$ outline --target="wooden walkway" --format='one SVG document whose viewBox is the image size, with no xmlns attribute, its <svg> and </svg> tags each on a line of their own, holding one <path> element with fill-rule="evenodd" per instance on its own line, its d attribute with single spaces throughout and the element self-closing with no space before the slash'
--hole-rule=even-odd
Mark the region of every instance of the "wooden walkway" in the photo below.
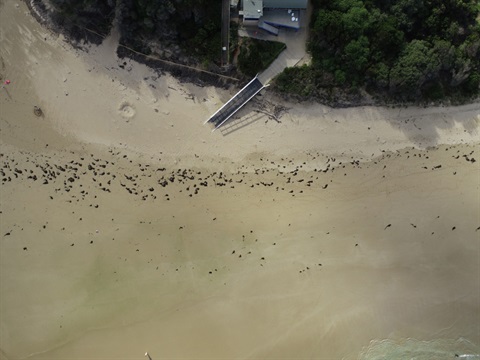
<svg viewBox="0 0 480 360">
<path fill-rule="evenodd" d="M 257 76 L 252 80 L 233 97 L 208 119 L 205 123 L 213 123 L 215 127 L 212 131 L 214 131 L 223 125 L 229 119 L 259 92 L 266 86 L 261 83 Z"/>
</svg>

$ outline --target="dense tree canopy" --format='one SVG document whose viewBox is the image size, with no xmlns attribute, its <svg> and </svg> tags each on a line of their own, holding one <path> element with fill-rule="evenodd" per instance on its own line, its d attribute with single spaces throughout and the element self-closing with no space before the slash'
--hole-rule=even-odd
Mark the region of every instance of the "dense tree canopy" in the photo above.
<svg viewBox="0 0 480 360">
<path fill-rule="evenodd" d="M 70 35 L 77 39 L 85 39 L 95 42 L 100 42 L 102 38 L 92 37 L 88 30 L 92 30 L 106 36 L 112 27 L 115 15 L 121 34 L 121 43 L 147 54 L 155 51 L 161 56 L 175 60 L 191 58 L 202 61 L 218 61 L 221 55 L 220 42 L 221 2 L 216 0 L 67 0 L 51 0 L 54 10 L 54 20 Z"/>
<path fill-rule="evenodd" d="M 143 52 L 150 53 L 153 42 L 157 45 L 156 51 L 167 57 L 176 58 L 184 54 L 193 56 L 200 60 L 214 61 L 219 59 L 220 51 L 221 2 L 212 0 L 117 0 L 120 11 L 120 27 L 122 35 L 122 42 Z"/>
<path fill-rule="evenodd" d="M 115 11 L 116 0 L 104 0 L 100 1 L 94 0 L 50 0 L 50 3 L 55 11 L 53 13 L 53 20 L 56 24 L 61 26 L 66 33 L 77 40 L 85 39 L 98 44 L 102 39 L 85 29 L 88 29 L 100 34 L 107 34 L 110 30 Z"/>
<path fill-rule="evenodd" d="M 401 100 L 440 99 L 446 96 L 463 98 L 478 95 L 480 72 L 480 25 L 478 21 L 479 6 L 477 0 L 313 0 L 315 9 L 311 24 L 311 34 L 308 47 L 313 57 L 312 66 L 288 70 L 278 77 L 277 86 L 280 90 L 296 93 L 298 87 L 304 96 L 316 97 L 327 89 L 343 89 L 351 92 L 364 87 L 369 92 Z M 307 88 L 295 84 L 310 83 Z"/>
<path fill-rule="evenodd" d="M 480 28 L 479 17 L 480 3 L 476 0 L 311 0 L 314 6 L 308 47 L 313 59 L 311 65 L 286 70 L 276 80 L 277 90 L 323 100 L 340 94 L 357 97 L 363 90 L 381 99 L 406 101 L 435 100 L 446 98 L 464 100 L 478 95 L 480 79 Z M 177 62 L 208 63 L 219 62 L 220 52 L 221 0 L 49 0 L 56 12 L 54 18 L 65 30 L 77 37 L 99 42 L 87 29 L 106 35 L 110 30 L 115 19 L 121 33 L 121 43 L 143 53 L 153 53 Z M 264 44 L 246 42 L 239 57 L 239 66 L 244 74 L 253 74 L 271 61 L 267 53 L 276 53 L 275 45 L 271 50 Z"/>
</svg>

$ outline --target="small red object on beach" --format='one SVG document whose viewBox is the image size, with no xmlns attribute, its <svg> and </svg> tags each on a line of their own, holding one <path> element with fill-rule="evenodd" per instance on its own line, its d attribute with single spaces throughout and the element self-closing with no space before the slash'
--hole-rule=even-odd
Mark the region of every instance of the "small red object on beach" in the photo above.
<svg viewBox="0 0 480 360">
<path fill-rule="evenodd" d="M 5 85 L 7 85 L 11 83 L 11 81 L 7 79 L 5 82 Z"/>
</svg>

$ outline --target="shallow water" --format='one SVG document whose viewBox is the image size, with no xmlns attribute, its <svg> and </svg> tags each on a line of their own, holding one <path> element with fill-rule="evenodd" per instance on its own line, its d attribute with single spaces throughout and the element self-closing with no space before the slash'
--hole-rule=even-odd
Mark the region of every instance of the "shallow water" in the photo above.
<svg viewBox="0 0 480 360">
<path fill-rule="evenodd" d="M 407 360 L 429 360 L 436 359 L 440 360 L 447 359 L 453 359 L 455 358 L 473 360 L 480 359 L 480 346 L 476 345 L 464 338 L 457 339 L 459 340 L 445 339 L 438 339 L 427 341 L 422 341 L 414 339 L 406 339 L 401 341 L 383 340 L 374 340 L 360 353 L 359 360 L 378 360 L 382 359 Z"/>
</svg>

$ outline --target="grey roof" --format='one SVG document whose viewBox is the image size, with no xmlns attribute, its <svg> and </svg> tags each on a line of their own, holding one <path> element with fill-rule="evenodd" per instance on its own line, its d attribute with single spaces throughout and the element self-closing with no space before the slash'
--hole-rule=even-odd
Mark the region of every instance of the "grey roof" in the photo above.
<svg viewBox="0 0 480 360">
<path fill-rule="evenodd" d="M 259 19 L 263 14 L 263 6 L 264 8 L 263 0 L 243 0 L 243 6 L 244 18 L 247 19 Z"/>
<path fill-rule="evenodd" d="M 274 8 L 295 9 L 305 9 L 307 8 L 308 0 L 263 0 L 263 7 L 266 8 Z M 245 3 L 249 0 L 244 0 Z"/>
<path fill-rule="evenodd" d="M 299 14 L 299 10 L 293 11 L 292 9 L 289 13 L 286 9 L 274 9 L 272 10 L 264 10 L 264 15 L 262 18 L 263 21 L 268 24 L 279 27 L 286 27 L 296 29 L 300 29 Z"/>
</svg>

